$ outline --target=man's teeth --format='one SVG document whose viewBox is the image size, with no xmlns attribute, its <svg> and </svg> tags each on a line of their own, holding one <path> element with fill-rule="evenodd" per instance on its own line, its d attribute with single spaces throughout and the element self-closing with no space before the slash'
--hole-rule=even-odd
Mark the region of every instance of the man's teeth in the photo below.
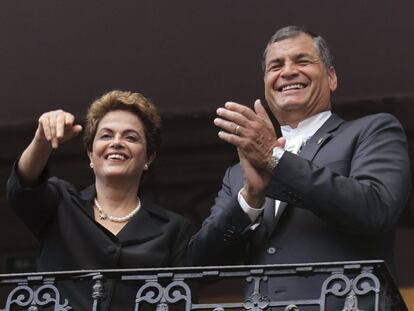
<svg viewBox="0 0 414 311">
<path fill-rule="evenodd" d="M 294 85 L 289 85 L 285 86 L 282 88 L 282 92 L 285 91 L 293 89 L 300 89 L 304 88 L 304 85 L 300 84 L 292 84 Z"/>
<path fill-rule="evenodd" d="M 108 159 L 118 159 L 123 160 L 127 158 L 123 155 L 119 154 L 112 154 L 108 156 Z"/>
</svg>

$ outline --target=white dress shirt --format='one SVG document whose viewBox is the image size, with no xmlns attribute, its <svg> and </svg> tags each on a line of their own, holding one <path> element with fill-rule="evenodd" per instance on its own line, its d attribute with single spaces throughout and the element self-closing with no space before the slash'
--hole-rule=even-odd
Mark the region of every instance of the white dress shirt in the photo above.
<svg viewBox="0 0 414 311">
<path fill-rule="evenodd" d="M 296 128 L 292 128 L 287 125 L 281 126 L 282 136 L 286 139 L 285 150 L 292 153 L 296 154 L 300 151 L 301 147 L 305 145 L 307 140 L 309 140 L 316 132 L 329 118 L 332 114 L 331 111 L 324 111 L 308 118 L 300 122 Z M 262 207 L 258 209 L 250 207 L 241 194 L 241 189 L 238 194 L 238 200 L 240 205 L 244 212 L 248 215 L 252 222 L 256 221 L 263 211 L 264 207 L 266 203 L 264 203 Z M 280 201 L 275 200 L 275 214 L 276 216 L 280 202 Z M 254 230 L 258 224 L 255 224 L 250 228 Z M 266 198 L 267 201 L 272 199 Z"/>
</svg>

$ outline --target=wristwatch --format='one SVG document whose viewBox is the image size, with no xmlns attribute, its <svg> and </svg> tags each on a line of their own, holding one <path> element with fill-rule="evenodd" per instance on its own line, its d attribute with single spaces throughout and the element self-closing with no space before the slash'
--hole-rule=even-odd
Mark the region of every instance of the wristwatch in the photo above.
<svg viewBox="0 0 414 311">
<path fill-rule="evenodd" d="M 266 166 L 266 170 L 270 172 L 274 172 L 273 171 L 279 162 L 285 151 L 285 149 L 280 147 L 274 147 L 272 151 L 272 155 L 269 161 Z"/>
</svg>

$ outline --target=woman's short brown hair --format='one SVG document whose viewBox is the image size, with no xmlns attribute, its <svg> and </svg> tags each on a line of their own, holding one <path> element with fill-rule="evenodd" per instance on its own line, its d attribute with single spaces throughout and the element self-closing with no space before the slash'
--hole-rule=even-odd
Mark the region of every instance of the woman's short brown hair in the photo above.
<svg viewBox="0 0 414 311">
<path fill-rule="evenodd" d="M 84 143 L 88 151 L 92 151 L 92 147 L 93 143 L 99 123 L 106 114 L 111 111 L 120 110 L 128 111 L 134 114 L 143 122 L 147 147 L 147 156 L 148 158 L 156 154 L 161 143 L 161 119 L 158 111 L 152 102 L 140 93 L 135 93 L 124 91 L 115 90 L 107 93 L 93 102 L 89 107 L 86 119 L 86 128 L 84 132 Z"/>
</svg>

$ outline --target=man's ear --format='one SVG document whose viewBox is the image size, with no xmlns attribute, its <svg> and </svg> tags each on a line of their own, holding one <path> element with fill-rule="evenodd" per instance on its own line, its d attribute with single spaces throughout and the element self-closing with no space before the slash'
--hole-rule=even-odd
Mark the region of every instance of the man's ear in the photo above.
<svg viewBox="0 0 414 311">
<path fill-rule="evenodd" d="M 335 68 L 332 65 L 328 70 L 328 80 L 331 93 L 332 92 L 334 92 L 336 90 L 337 86 L 337 77 Z"/>
</svg>

